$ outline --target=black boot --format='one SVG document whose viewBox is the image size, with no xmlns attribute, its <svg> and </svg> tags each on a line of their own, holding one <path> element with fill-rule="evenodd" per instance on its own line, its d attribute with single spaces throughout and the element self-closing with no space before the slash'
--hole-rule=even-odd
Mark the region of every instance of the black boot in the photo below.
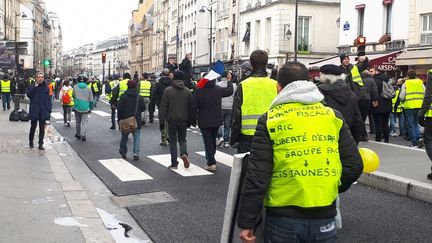
<svg viewBox="0 0 432 243">
<path fill-rule="evenodd" d="M 32 148 L 34 148 L 34 142 L 32 141 L 29 142 L 29 147 Z"/>
<path fill-rule="evenodd" d="M 40 144 L 38 148 L 40 150 L 45 150 L 42 144 Z"/>
</svg>

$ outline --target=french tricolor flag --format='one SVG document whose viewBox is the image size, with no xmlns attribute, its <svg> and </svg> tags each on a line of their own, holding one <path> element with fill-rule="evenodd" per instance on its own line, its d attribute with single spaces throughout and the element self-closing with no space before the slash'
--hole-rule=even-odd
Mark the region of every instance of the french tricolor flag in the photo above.
<svg viewBox="0 0 432 243">
<path fill-rule="evenodd" d="M 198 81 L 197 86 L 197 87 L 201 89 L 205 87 L 205 86 L 209 81 L 214 80 L 220 77 L 224 71 L 225 69 L 225 67 L 222 61 L 218 60 L 213 66 L 212 70 L 205 76 Z"/>
</svg>

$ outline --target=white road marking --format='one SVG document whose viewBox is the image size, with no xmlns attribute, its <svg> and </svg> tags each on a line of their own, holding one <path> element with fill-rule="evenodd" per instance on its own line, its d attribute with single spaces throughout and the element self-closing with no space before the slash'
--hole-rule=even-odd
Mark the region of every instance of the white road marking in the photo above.
<svg viewBox="0 0 432 243">
<path fill-rule="evenodd" d="M 101 101 L 106 104 L 110 106 L 110 103 L 102 99 L 98 100 Z"/>
<path fill-rule="evenodd" d="M 191 163 L 189 168 L 184 168 L 183 161 L 179 158 L 176 159 L 179 161 L 178 168 L 179 169 L 173 169 L 171 170 L 175 172 L 182 176 L 186 177 L 193 176 L 212 175 L 214 174 L 197 166 Z M 160 155 L 156 155 L 148 156 L 147 157 L 164 166 L 164 167 L 168 167 L 171 163 L 171 158 L 170 154 L 164 154 Z"/>
<path fill-rule="evenodd" d="M 97 110 L 93 110 L 92 113 L 94 113 L 100 116 L 105 117 L 111 116 L 112 115 L 108 113 L 103 111 Z"/>
<path fill-rule="evenodd" d="M 231 167 L 233 166 L 233 162 L 234 158 L 233 156 L 219 151 L 216 151 L 215 157 L 216 161 L 225 165 Z M 198 154 L 204 157 L 205 157 L 205 151 L 198 151 L 200 152 L 195 152 Z"/>
<path fill-rule="evenodd" d="M 369 141 L 368 143 L 371 143 L 383 145 L 392 147 L 401 148 L 414 151 L 423 152 L 427 152 L 423 149 L 420 149 L 416 147 L 411 147 L 400 145 L 388 143 L 385 143 L 373 141 Z M 367 144 L 367 143 L 363 143 L 366 144 Z"/>
<path fill-rule="evenodd" d="M 51 115 L 54 119 L 63 119 L 63 114 L 59 112 L 52 112 Z"/>
<path fill-rule="evenodd" d="M 200 134 L 199 133 L 198 131 L 192 131 L 192 133 L 196 134 Z"/>
<path fill-rule="evenodd" d="M 147 174 L 123 159 L 109 159 L 107 160 L 99 160 L 99 162 L 103 165 L 123 182 L 127 181 L 148 180 L 153 179 L 152 177 Z"/>
</svg>

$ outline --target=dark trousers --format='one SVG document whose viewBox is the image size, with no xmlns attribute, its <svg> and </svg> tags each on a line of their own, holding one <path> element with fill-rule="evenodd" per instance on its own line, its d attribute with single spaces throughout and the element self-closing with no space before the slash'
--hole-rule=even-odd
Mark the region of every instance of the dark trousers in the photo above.
<svg viewBox="0 0 432 243">
<path fill-rule="evenodd" d="M 3 93 L 1 94 L 3 110 L 5 111 L 6 109 L 9 110 L 10 108 L 10 104 L 11 94 L 9 93 Z"/>
<path fill-rule="evenodd" d="M 380 142 L 383 136 L 386 143 L 387 142 L 389 141 L 389 119 L 390 113 L 376 113 L 378 114 L 373 114 L 373 117 L 375 125 L 375 135 L 376 133 L 375 140 Z"/>
<path fill-rule="evenodd" d="M 424 129 L 424 133 L 423 136 L 425 148 L 427 154 L 430 160 L 432 161 L 432 121 L 427 121 L 426 125 Z M 431 170 L 432 172 L 432 168 L 431 166 Z"/>
<path fill-rule="evenodd" d="M 155 105 L 155 101 L 153 98 L 150 102 L 149 107 L 148 105 L 149 119 L 152 120 L 154 119 Z"/>
<path fill-rule="evenodd" d="M 178 165 L 177 156 L 177 145 L 176 141 L 178 141 L 180 149 L 180 155 L 188 155 L 187 150 L 186 133 L 187 135 L 187 126 L 186 122 L 169 121 L 168 124 L 168 131 L 170 140 L 169 140 L 171 159 L 171 164 L 172 166 L 176 166 Z"/>
<path fill-rule="evenodd" d="M 201 128 L 201 132 L 203 136 L 204 140 L 205 149 L 207 161 L 207 165 L 212 165 L 216 164 L 215 156 L 216 150 L 216 140 L 219 128 L 220 127 L 212 127 L 210 128 Z"/>
<path fill-rule="evenodd" d="M 71 122 L 71 112 L 72 106 L 68 105 L 63 105 L 64 117 L 64 123 Z"/>
<path fill-rule="evenodd" d="M 38 143 L 39 145 L 43 145 L 44 136 L 45 130 L 45 121 L 39 121 L 39 139 Z M 29 141 L 32 142 L 33 142 L 36 129 L 36 128 L 38 121 L 33 121 L 32 119 L 31 124 L 31 129 L 30 127 Z"/>
<path fill-rule="evenodd" d="M 363 123 L 365 122 L 371 106 L 371 100 L 367 99 L 362 99 L 358 101 L 359 106 L 362 118 Z M 362 131 L 361 135 L 363 136 L 367 136 L 367 133 L 365 124 L 364 123 L 362 127 Z"/>
<path fill-rule="evenodd" d="M 116 108 L 113 108 L 111 105 L 111 117 L 112 127 L 114 127 L 115 129 L 116 125 L 116 120 L 115 122 L 116 114 Z"/>
</svg>

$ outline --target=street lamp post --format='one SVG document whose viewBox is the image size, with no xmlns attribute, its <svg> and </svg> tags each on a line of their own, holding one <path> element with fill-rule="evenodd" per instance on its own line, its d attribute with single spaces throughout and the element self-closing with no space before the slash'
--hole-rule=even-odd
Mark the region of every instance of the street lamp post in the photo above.
<svg viewBox="0 0 432 243">
<path fill-rule="evenodd" d="M 19 61 L 18 48 L 18 16 L 22 16 L 20 17 L 25 18 L 28 16 L 23 12 L 19 13 L 15 13 L 15 27 L 14 29 L 15 39 L 14 43 L 15 47 L 15 59 L 16 69 L 17 75 L 19 75 L 21 70 L 20 69 Z"/>
<path fill-rule="evenodd" d="M 209 69 L 211 69 L 212 61 L 212 44 L 213 30 L 212 25 L 213 11 L 212 7 L 209 8 L 205 6 L 201 6 L 203 7 L 198 11 L 201 13 L 205 13 L 206 9 L 210 14 L 210 26 L 209 31 L 210 29 L 209 46 Z"/>
<path fill-rule="evenodd" d="M 157 29 L 156 31 L 156 35 L 157 34 L 163 33 L 163 62 L 162 67 L 164 67 L 164 66 L 167 62 L 167 47 L 166 34 L 165 30 L 159 29 Z"/>
</svg>

